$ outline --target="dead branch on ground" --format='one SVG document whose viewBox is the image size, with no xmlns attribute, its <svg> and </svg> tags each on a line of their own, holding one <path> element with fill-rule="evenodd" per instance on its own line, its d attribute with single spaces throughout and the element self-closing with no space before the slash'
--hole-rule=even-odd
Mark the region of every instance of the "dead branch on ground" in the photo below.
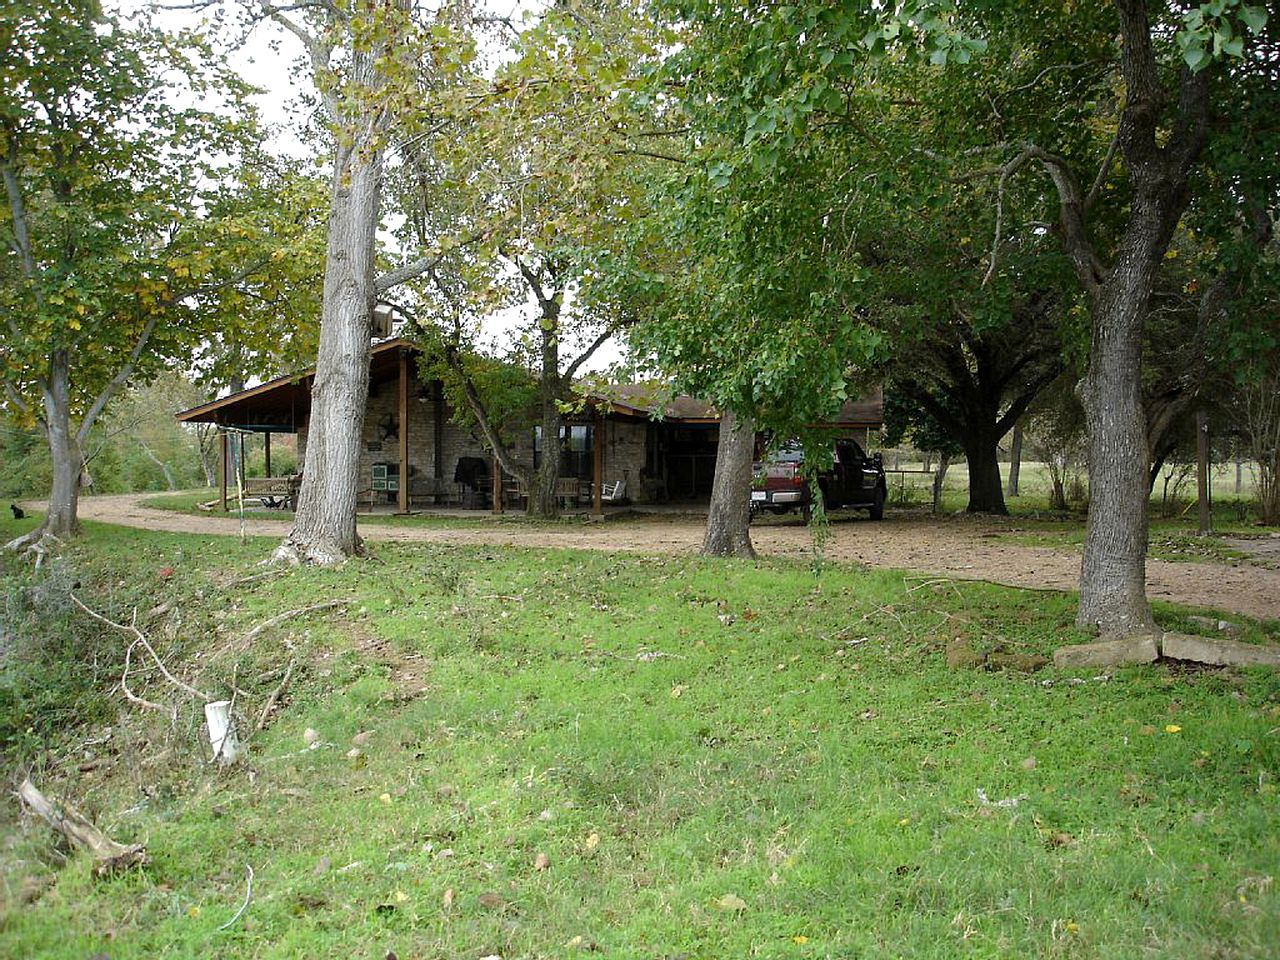
<svg viewBox="0 0 1280 960">
<path fill-rule="evenodd" d="M 246 646 L 267 630 L 291 618 L 322 609 L 348 605 L 354 601 L 349 598 L 319 603 L 287 611 L 269 619 L 251 630 L 240 639 L 239 643 Z"/>
<path fill-rule="evenodd" d="M 279 699 L 286 691 L 296 665 L 296 660 L 291 659 L 285 671 L 283 678 L 280 683 L 270 695 L 261 712 L 255 727 L 257 731 L 263 730 L 268 722 L 271 712 Z"/>
<path fill-rule="evenodd" d="M 136 625 L 136 608 L 133 614 L 133 622 L 127 625 L 118 623 L 91 609 L 72 593 L 69 597 L 75 605 L 94 619 L 109 626 L 118 631 L 136 637 L 126 653 L 125 675 L 122 679 L 122 687 L 127 677 L 130 657 L 133 648 L 140 645 L 151 657 L 165 679 L 179 689 L 205 702 L 210 702 L 212 698 L 180 680 L 172 674 L 141 631 Z M 129 692 L 126 687 L 125 692 L 129 700 L 156 709 L 168 710 L 140 699 Z M 176 718 L 176 708 L 172 708 L 172 713 Z"/>
<path fill-rule="evenodd" d="M 70 805 L 66 803 L 59 804 L 44 796 L 27 778 L 19 787 L 18 795 L 22 802 L 55 830 L 59 832 L 75 847 L 89 851 L 94 859 L 93 873 L 96 878 L 146 863 L 145 844 L 123 845 L 109 838 Z"/>
</svg>

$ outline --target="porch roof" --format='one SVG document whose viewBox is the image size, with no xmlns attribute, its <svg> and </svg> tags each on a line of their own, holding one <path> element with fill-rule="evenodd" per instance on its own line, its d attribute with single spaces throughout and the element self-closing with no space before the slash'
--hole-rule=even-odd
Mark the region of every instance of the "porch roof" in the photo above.
<svg viewBox="0 0 1280 960">
<path fill-rule="evenodd" d="M 212 423 L 251 431 L 292 433 L 305 423 L 310 412 L 312 383 L 316 370 L 309 369 L 302 372 L 279 377 L 256 386 L 178 413 L 178 421 L 194 423 Z M 633 383 L 620 385 L 588 397 L 589 404 L 608 418 L 642 420 L 655 419 L 677 424 L 714 424 L 720 421 L 720 412 L 711 403 L 685 395 L 670 396 L 659 384 Z M 840 428 L 879 428 L 883 423 L 883 391 L 879 385 L 862 397 L 846 402 L 835 417 L 822 425 Z M 401 351 L 416 354 L 420 349 L 410 340 L 398 337 L 374 344 L 371 351 L 370 376 L 371 384 L 397 377 Z"/>
<path fill-rule="evenodd" d="M 310 411 L 311 387 L 315 372 L 313 368 L 302 372 L 279 377 L 250 388 L 178 413 L 176 417 L 180 422 L 211 423 L 252 431 L 292 433 L 305 423 Z M 398 363 L 401 350 L 417 352 L 418 348 L 408 339 L 397 337 L 372 345 L 369 380 L 377 382 L 398 376 Z"/>
<path fill-rule="evenodd" d="M 719 423 L 721 413 L 715 406 L 703 400 L 685 395 L 667 396 L 660 385 L 641 383 L 615 385 L 609 390 L 608 395 L 602 393 L 591 397 L 593 403 L 615 413 L 647 419 L 651 418 L 678 423 Z M 835 416 L 821 425 L 825 427 L 877 429 L 883 425 L 883 388 L 878 384 L 864 396 L 846 401 Z"/>
</svg>

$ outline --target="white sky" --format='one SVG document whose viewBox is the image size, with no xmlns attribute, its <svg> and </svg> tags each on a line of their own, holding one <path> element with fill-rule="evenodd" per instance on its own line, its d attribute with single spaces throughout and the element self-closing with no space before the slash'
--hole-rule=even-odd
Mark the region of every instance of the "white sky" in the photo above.
<svg viewBox="0 0 1280 960">
<path fill-rule="evenodd" d="M 263 121 L 271 130 L 267 144 L 277 155 L 295 158 L 301 163 L 315 163 L 316 152 L 303 141 L 300 134 L 305 109 L 298 98 L 298 83 L 307 83 L 305 71 L 297 72 L 293 69 L 302 54 L 301 43 L 276 23 L 264 22 L 256 26 L 244 44 L 231 51 L 229 61 L 244 79 L 265 92 L 254 98 Z M 483 344 L 510 343 L 529 318 L 537 315 L 536 305 L 531 302 L 526 306 L 496 313 L 484 322 L 480 339 Z M 213 22 L 209 11 L 169 10 L 158 13 L 159 22 L 172 29 L 193 28 Z M 600 371 L 624 358 L 622 343 L 616 338 L 598 350 L 582 372 Z M 519 0 L 488 0 L 481 5 L 504 16 L 517 16 L 522 7 L 530 5 Z M 117 0 L 117 6 L 124 14 L 154 7 L 154 0 Z M 238 29 L 224 28 L 221 33 L 210 33 L 211 38 L 226 49 L 239 39 Z M 579 345 L 567 342 L 561 352 L 570 360 L 575 356 Z M 229 12 L 238 6 L 236 0 L 221 0 Z M 384 211 L 384 226 L 395 223 Z M 177 6 L 191 0 L 169 0 Z M 234 24 L 235 18 L 229 14 L 226 21 Z M 384 239 L 390 239 L 389 233 L 384 230 Z"/>
</svg>

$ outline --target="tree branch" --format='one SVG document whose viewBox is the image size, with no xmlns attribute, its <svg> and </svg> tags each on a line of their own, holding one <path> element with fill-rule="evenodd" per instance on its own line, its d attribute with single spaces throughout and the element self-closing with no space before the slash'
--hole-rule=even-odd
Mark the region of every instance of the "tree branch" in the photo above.
<svg viewBox="0 0 1280 960">
<path fill-rule="evenodd" d="M 1119 145 L 1119 128 L 1111 139 L 1108 149 L 1095 178 L 1089 192 L 1085 198 L 1083 204 L 1084 212 L 1088 212 L 1096 201 L 1104 184 Z"/>
<path fill-rule="evenodd" d="M 616 334 L 617 329 L 611 326 L 602 331 L 599 335 L 567 368 L 563 378 L 566 382 L 571 383 L 582 365 L 590 359 L 601 346 Z"/>
<path fill-rule="evenodd" d="M 126 361 L 98 395 L 89 409 L 85 414 L 76 435 L 77 444 L 83 447 L 93 424 L 106 405 L 115 394 L 132 376 L 138 360 L 150 341 L 158 319 L 158 313 L 152 312 L 145 324 Z"/>
<path fill-rule="evenodd" d="M 483 239 L 488 235 L 488 231 L 478 231 L 462 239 L 447 250 L 421 257 L 407 264 L 389 271 L 377 278 L 374 283 L 375 294 L 381 295 L 398 285 L 433 271 L 450 252 Z"/>
</svg>

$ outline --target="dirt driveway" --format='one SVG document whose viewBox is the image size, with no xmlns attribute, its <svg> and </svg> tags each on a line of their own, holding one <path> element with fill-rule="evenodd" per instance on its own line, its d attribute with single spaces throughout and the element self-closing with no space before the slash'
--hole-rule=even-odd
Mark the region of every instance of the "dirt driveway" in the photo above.
<svg viewBox="0 0 1280 960">
<path fill-rule="evenodd" d="M 825 555 L 832 560 L 1024 587 L 1074 590 L 1079 572 L 1079 554 L 1009 543 L 996 523 L 978 518 L 918 519 L 894 518 L 891 513 L 883 523 L 873 523 L 860 517 L 833 520 Z M 702 540 L 702 521 L 695 517 L 656 516 L 553 528 L 501 522 L 454 528 L 402 526 L 361 519 L 361 535 L 375 541 L 501 545 L 668 554 L 696 552 Z M 1223 610 L 1258 618 L 1280 618 L 1280 570 L 1244 563 L 1237 565 L 1147 561 L 1148 595 L 1154 599 Z M 195 516 L 141 506 L 144 495 L 85 497 L 79 504 L 82 518 L 167 532 L 236 535 L 240 529 L 237 518 L 217 515 Z M 752 529 L 755 546 L 762 555 L 804 558 L 812 551 L 809 531 L 798 522 L 794 525 L 762 525 Z M 277 520 L 249 519 L 245 531 L 252 536 L 283 536 L 288 526 Z"/>
</svg>

